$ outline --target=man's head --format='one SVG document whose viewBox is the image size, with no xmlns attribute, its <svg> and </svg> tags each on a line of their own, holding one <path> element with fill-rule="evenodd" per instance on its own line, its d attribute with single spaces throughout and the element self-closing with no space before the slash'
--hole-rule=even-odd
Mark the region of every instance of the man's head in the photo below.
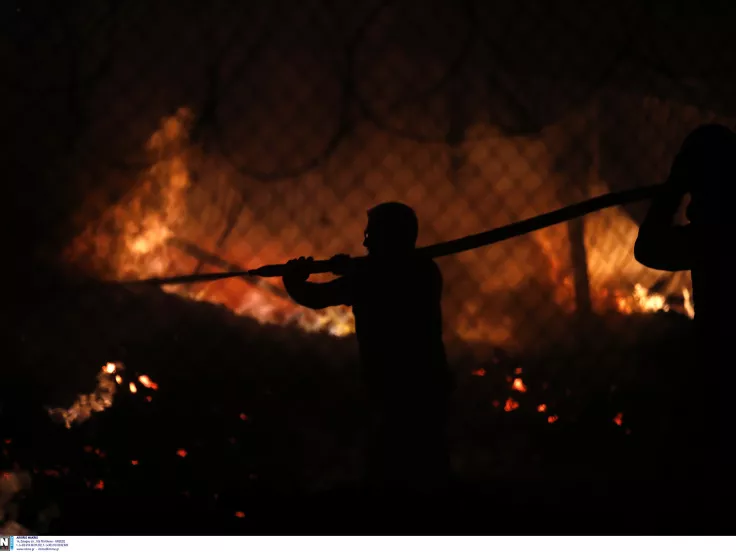
<svg viewBox="0 0 736 552">
<path fill-rule="evenodd" d="M 685 182 L 691 195 L 691 201 L 688 207 L 687 216 L 691 222 L 710 219 L 714 221 L 721 218 L 726 209 L 732 209 L 733 194 L 736 189 L 736 133 L 726 126 L 715 124 L 707 124 L 697 128 L 686 137 L 675 161 L 673 168 L 672 177 Z"/>
<path fill-rule="evenodd" d="M 365 231 L 363 244 L 371 255 L 378 256 L 407 254 L 414 250 L 418 234 L 418 219 L 413 209 L 406 205 L 396 202 L 390 202 L 377 205 L 368 211 L 368 221 Z"/>
</svg>

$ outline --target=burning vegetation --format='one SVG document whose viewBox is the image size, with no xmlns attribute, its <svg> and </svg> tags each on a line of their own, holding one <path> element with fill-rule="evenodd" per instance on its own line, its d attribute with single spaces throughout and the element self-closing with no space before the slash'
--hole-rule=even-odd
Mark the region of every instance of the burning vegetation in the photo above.
<svg viewBox="0 0 736 552">
<path fill-rule="evenodd" d="M 294 254 L 312 254 L 305 250 L 290 251 L 278 240 L 298 237 L 299 230 L 286 222 L 286 230 L 262 248 L 248 242 L 252 239 L 262 242 L 264 237 L 253 230 L 237 235 L 222 230 L 222 203 L 227 197 L 207 197 L 195 182 L 191 166 L 202 166 L 202 153 L 189 140 L 189 133 L 194 117 L 192 111 L 182 108 L 172 117 L 167 118 L 145 146 L 152 158 L 152 165 L 126 197 L 108 208 L 80 234 L 67 251 L 68 261 L 86 266 L 99 275 L 113 279 L 139 279 L 199 271 L 208 266 L 220 269 L 230 269 L 282 262 Z M 234 313 L 252 318 L 264 324 L 294 324 L 306 332 L 323 332 L 340 337 L 354 333 L 354 321 L 349 308 L 330 308 L 317 312 L 301 308 L 290 301 L 278 280 L 256 280 L 246 281 L 232 279 L 205 283 L 165 286 L 163 290 L 191 299 L 224 305 Z M 693 318 L 694 312 L 688 289 L 682 289 L 679 297 L 653 292 L 638 282 L 630 291 L 603 286 L 591 290 L 593 306 L 598 311 L 613 311 L 624 314 L 676 310 Z M 572 277 L 562 268 L 558 253 L 541 230 L 534 238 L 549 260 L 550 279 L 557 288 L 552 298 L 567 310 L 574 309 Z M 503 320 L 486 319 L 470 299 L 462 309 L 465 317 L 472 316 L 475 320 L 472 328 L 461 318 L 455 329 L 461 337 L 474 341 L 476 335 L 506 339 L 504 331 L 493 329 L 494 324 L 503 324 Z M 223 236 L 229 236 L 226 258 L 214 254 L 221 246 Z M 595 266 L 602 265 L 592 250 L 590 273 L 596 274 Z M 477 327 L 481 322 L 491 326 L 485 331 Z M 620 248 L 631 248 L 633 244 L 621 244 Z M 251 224 L 258 220 L 250 215 Z"/>
</svg>

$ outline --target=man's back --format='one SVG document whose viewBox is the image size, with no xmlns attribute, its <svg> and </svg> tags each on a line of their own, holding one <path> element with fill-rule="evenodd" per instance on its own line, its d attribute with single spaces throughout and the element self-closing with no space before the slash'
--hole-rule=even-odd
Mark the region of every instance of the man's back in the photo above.
<svg viewBox="0 0 736 552">
<path fill-rule="evenodd" d="M 371 260 L 365 263 L 351 276 L 352 304 L 356 322 L 356 331 L 362 362 L 368 381 L 380 389 L 388 385 L 399 389 L 439 389 L 450 385 L 449 372 L 442 337 L 442 316 L 441 309 L 442 277 L 435 261 L 417 256 L 410 257 L 392 260 Z"/>
</svg>

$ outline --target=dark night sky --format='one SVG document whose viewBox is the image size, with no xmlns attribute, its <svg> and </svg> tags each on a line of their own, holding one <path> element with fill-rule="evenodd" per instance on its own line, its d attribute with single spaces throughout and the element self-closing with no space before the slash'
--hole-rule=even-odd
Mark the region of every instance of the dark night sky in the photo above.
<svg viewBox="0 0 736 552">
<path fill-rule="evenodd" d="M 609 103 L 604 113 L 613 119 L 602 126 L 602 170 L 611 165 L 623 188 L 639 174 L 634 162 L 620 175 L 621 147 L 647 123 L 646 114 L 636 113 L 637 97 L 653 96 L 711 109 L 723 117 L 734 113 L 734 80 L 730 72 L 736 56 L 732 25 L 734 8 L 714 4 L 695 13 L 673 2 L 590 3 L 581 0 L 550 3 L 528 0 L 503 3 L 434 1 L 341 3 L 286 0 L 265 3 L 220 1 L 196 5 L 162 1 L 144 2 L 104 0 L 62 3 L 17 1 L 3 3 L 3 54 L 11 69 L 2 93 L 6 124 L 14 136 L 9 176 L 16 201 L 12 212 L 23 215 L 29 240 L 47 239 L 91 187 L 103 185 L 110 170 L 134 172 L 145 164 L 140 147 L 162 116 L 186 104 L 202 115 L 199 138 L 237 152 L 238 162 L 257 175 L 300 166 L 322 154 L 355 118 L 372 117 L 378 125 L 432 142 L 447 142 L 459 117 L 461 126 L 480 118 L 499 124 L 510 134 L 534 132 L 588 101 L 597 92 Z M 673 147 L 688 129 L 674 123 L 659 125 Z"/>
</svg>

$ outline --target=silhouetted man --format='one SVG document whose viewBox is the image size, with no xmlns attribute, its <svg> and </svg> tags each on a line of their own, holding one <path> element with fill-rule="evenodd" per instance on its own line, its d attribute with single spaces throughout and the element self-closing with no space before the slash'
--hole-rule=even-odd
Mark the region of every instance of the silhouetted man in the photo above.
<svg viewBox="0 0 736 552">
<path fill-rule="evenodd" d="M 369 478 L 383 490 L 432 490 L 445 484 L 450 469 L 444 434 L 447 403 L 453 387 L 442 338 L 442 315 L 441 310 L 442 276 L 435 262 L 415 252 L 419 224 L 413 209 L 399 203 L 384 203 L 369 210 L 364 244 L 369 254 L 364 262 L 357 263 L 344 256 L 332 258 L 341 277 L 327 283 L 307 283 L 309 259 L 292 260 L 287 264 L 288 272 L 283 279 L 286 290 L 297 303 L 315 310 L 338 305 L 352 305 L 363 373 L 379 418 L 379 428 L 369 465 Z"/>
<path fill-rule="evenodd" d="M 719 478 L 730 477 L 734 430 L 734 360 L 733 349 L 736 308 L 733 280 L 734 227 L 736 216 L 733 212 L 736 187 L 736 133 L 721 125 L 705 125 L 698 128 L 687 137 L 673 164 L 667 185 L 653 202 L 638 235 L 634 253 L 637 261 L 653 269 L 669 271 L 691 270 L 696 330 L 696 361 L 692 375 L 691 404 L 681 405 L 692 421 L 697 420 L 699 425 L 690 429 L 687 445 L 696 452 L 695 476 L 719 474 Z M 680 226 L 674 224 L 674 217 L 688 192 L 691 199 L 687 209 L 688 225 Z"/>
</svg>

